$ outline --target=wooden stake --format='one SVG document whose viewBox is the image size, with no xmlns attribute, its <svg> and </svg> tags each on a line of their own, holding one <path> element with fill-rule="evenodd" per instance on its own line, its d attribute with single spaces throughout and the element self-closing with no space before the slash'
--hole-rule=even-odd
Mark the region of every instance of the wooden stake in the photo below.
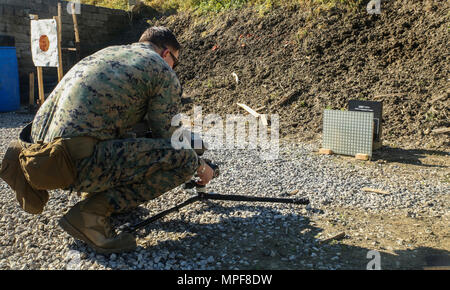
<svg viewBox="0 0 450 290">
<path fill-rule="evenodd" d="M 62 11 L 62 4 L 60 3 L 58 3 L 58 21 L 57 19 L 58 27 L 58 45 L 59 61 L 58 74 L 59 82 L 63 77 L 64 75 L 62 57 Z"/>
<path fill-rule="evenodd" d="M 57 69 L 58 73 L 58 82 L 62 81 L 63 75 L 62 54 L 61 45 L 61 21 L 59 16 L 54 16 L 53 19 L 56 20 L 57 24 L 57 29 L 58 55 L 58 65 Z"/>
<path fill-rule="evenodd" d="M 260 111 L 267 108 L 265 107 L 267 106 L 264 106 L 260 107 L 254 110 L 256 112 Z"/>
<path fill-rule="evenodd" d="M 34 74 L 32 71 L 29 76 L 29 105 L 34 105 Z"/>
<path fill-rule="evenodd" d="M 361 189 L 366 192 L 372 192 L 384 195 L 389 195 L 389 192 L 377 189 L 369 188 L 370 187 L 365 187 Z"/>
<path fill-rule="evenodd" d="M 341 233 L 335 235 L 331 237 L 320 241 L 319 243 L 322 244 L 329 242 L 333 240 L 338 240 L 342 239 L 346 236 L 345 232 L 341 232 Z"/>
<path fill-rule="evenodd" d="M 432 132 L 432 133 L 437 134 L 450 133 L 450 127 L 441 127 L 443 128 L 434 129 Z"/>
<path fill-rule="evenodd" d="M 39 100 L 39 106 L 43 104 L 45 100 L 44 90 L 43 77 L 42 67 L 37 67 L 37 74 L 38 82 Z"/>
<path fill-rule="evenodd" d="M 81 58 L 81 49 L 80 42 L 79 31 L 76 13 L 75 12 L 75 3 L 73 3 L 71 4 L 72 12 L 72 16 L 74 25 L 75 41 L 75 46 L 76 50 L 77 60 L 78 62 Z"/>
<path fill-rule="evenodd" d="M 62 7 L 61 3 L 58 3 L 58 16 L 61 20 L 62 18 L 61 19 L 62 16 Z"/>
<path fill-rule="evenodd" d="M 266 127 L 268 126 L 268 122 L 266 116 L 264 114 L 260 114 L 256 112 L 252 109 L 246 105 L 244 104 L 238 103 L 236 104 L 245 110 L 249 113 L 256 118 L 260 118 L 264 126 Z"/>
<path fill-rule="evenodd" d="M 42 105 L 45 100 L 44 89 L 43 78 L 42 67 L 37 67 L 37 75 L 38 83 L 39 101 L 39 106 Z M 39 19 L 38 15 L 33 15 L 30 15 L 30 19 L 33 20 L 37 20 Z"/>
</svg>

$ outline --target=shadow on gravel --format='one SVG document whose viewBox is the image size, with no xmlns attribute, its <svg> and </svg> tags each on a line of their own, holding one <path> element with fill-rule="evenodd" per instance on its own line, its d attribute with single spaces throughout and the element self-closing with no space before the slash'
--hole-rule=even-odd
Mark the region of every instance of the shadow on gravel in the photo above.
<svg viewBox="0 0 450 290">
<path fill-rule="evenodd" d="M 174 214 L 155 222 L 139 232 L 136 236 L 147 245 L 141 246 L 134 252 L 112 255 L 97 254 L 78 241 L 70 245 L 70 249 L 86 253 L 83 263 L 97 263 L 109 269 L 132 269 L 189 270 L 204 269 L 227 270 L 233 269 L 248 270 L 355 269 L 367 269 L 379 262 L 381 269 L 422 269 L 426 267 L 448 265 L 449 251 L 428 248 L 418 248 L 411 250 L 395 250 L 390 253 L 380 251 L 378 261 L 369 248 L 346 245 L 344 240 L 321 243 L 316 236 L 323 231 L 308 217 L 297 213 L 283 214 L 279 210 L 259 205 L 240 204 L 230 207 L 226 207 L 208 201 L 202 208 L 172 219 Z M 119 216 L 122 221 L 147 218 L 148 210 L 140 208 L 137 212 Z M 206 213 L 219 215 L 219 221 L 211 223 L 201 220 L 201 215 Z M 164 233 L 164 240 L 158 240 L 158 233 Z M 245 216 L 238 215 L 244 212 Z M 199 214 L 199 219 L 194 217 Z"/>
<path fill-rule="evenodd" d="M 389 163 L 393 163 L 394 162 L 427 167 L 448 168 L 449 166 L 425 163 L 421 161 L 429 156 L 442 157 L 446 157 L 450 156 L 450 152 L 442 151 L 431 150 L 417 149 L 410 149 L 392 148 L 387 146 L 385 146 L 380 149 L 373 152 L 372 161 L 385 161 Z"/>
<path fill-rule="evenodd" d="M 395 250 L 395 254 L 381 253 L 381 265 L 382 269 L 420 269 L 429 270 L 450 269 L 450 252 L 446 250 L 430 248 L 428 247 L 419 247 L 414 249 L 400 250 Z"/>
</svg>

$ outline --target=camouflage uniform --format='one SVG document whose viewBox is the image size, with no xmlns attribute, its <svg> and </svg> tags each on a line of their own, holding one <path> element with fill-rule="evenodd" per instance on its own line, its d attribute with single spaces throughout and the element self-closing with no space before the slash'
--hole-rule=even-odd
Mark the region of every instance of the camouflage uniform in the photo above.
<svg viewBox="0 0 450 290">
<path fill-rule="evenodd" d="M 33 142 L 39 141 L 50 142 L 57 137 L 68 138 L 82 136 L 96 137 L 99 141 L 91 157 L 77 161 L 78 180 L 70 189 L 80 192 L 99 193 L 106 195 L 117 212 L 129 210 L 174 188 L 190 179 L 199 166 L 199 160 L 194 150 L 176 150 L 172 148 L 170 138 L 177 127 L 170 125 L 174 115 L 180 112 L 182 90 L 176 74 L 154 50 L 150 44 L 137 43 L 133 45 L 108 47 L 84 59 L 71 69 L 40 108 L 34 120 L 31 133 Z M 126 138 L 127 134 L 137 124 L 145 120 L 154 138 Z"/>
</svg>

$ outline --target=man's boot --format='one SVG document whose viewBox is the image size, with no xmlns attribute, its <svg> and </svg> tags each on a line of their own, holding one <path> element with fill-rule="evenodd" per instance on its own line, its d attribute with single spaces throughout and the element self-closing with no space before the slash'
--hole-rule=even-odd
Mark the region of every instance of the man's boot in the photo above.
<svg viewBox="0 0 450 290">
<path fill-rule="evenodd" d="M 82 193 L 78 193 L 78 196 L 83 200 L 88 198 L 96 194 L 97 193 L 80 192 Z M 123 214 L 127 214 L 131 212 L 134 209 L 127 209 L 129 210 L 121 211 L 113 211 L 111 214 L 112 217 Z"/>
<path fill-rule="evenodd" d="M 113 210 L 112 206 L 108 202 L 106 197 L 102 193 L 98 193 L 78 203 L 69 210 L 69 212 L 60 219 L 59 223 L 62 228 L 73 237 L 83 241 L 100 253 L 116 253 L 134 250 L 136 247 L 135 237 L 129 233 L 124 233 L 117 235 L 113 230 L 109 222 L 109 218 Z"/>
</svg>

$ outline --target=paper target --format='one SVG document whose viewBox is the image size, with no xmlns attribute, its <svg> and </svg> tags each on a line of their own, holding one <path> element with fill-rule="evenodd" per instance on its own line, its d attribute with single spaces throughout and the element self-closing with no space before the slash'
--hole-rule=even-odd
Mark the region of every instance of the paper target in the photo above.
<svg viewBox="0 0 450 290">
<path fill-rule="evenodd" d="M 31 34 L 32 54 L 32 58 L 35 66 L 40 67 L 58 67 L 59 62 L 58 53 L 58 46 L 57 25 L 56 20 L 53 19 L 49 20 L 31 20 Z"/>
</svg>

